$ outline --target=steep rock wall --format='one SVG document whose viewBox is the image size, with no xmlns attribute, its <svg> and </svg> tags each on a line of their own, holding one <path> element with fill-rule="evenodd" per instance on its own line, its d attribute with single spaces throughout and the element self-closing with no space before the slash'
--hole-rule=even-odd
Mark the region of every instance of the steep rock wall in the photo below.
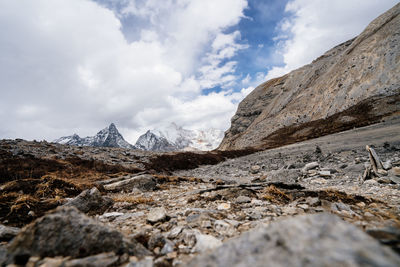
<svg viewBox="0 0 400 267">
<path fill-rule="evenodd" d="M 292 143 L 356 127 L 363 126 L 377 122 L 387 116 L 400 115 L 400 4 L 398 4 L 371 22 L 365 30 L 357 37 L 333 48 L 309 64 L 278 78 L 267 81 L 256 88 L 239 104 L 238 109 L 231 122 L 231 128 L 227 131 L 219 149 L 223 150 L 242 149 L 246 147 L 269 148 Z"/>
</svg>

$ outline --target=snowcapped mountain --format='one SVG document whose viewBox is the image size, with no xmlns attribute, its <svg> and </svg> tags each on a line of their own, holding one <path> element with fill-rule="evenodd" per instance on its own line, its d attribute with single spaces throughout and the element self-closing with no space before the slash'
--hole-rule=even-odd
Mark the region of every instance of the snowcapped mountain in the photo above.
<svg viewBox="0 0 400 267">
<path fill-rule="evenodd" d="M 114 123 L 112 123 L 107 127 L 100 131 L 94 136 L 90 136 L 82 138 L 75 134 L 68 136 L 62 137 L 53 141 L 53 142 L 63 144 L 79 146 L 85 146 L 108 147 L 132 148 L 136 148 L 127 142 L 119 132 Z"/>
<path fill-rule="evenodd" d="M 147 131 L 144 135 L 140 136 L 135 145 L 139 149 L 155 151 L 167 151 L 190 150 L 211 150 L 217 147 L 223 138 L 224 134 L 222 130 L 215 129 L 199 130 L 191 130 L 185 129 L 171 122 L 168 126 L 150 131 Z"/>
</svg>

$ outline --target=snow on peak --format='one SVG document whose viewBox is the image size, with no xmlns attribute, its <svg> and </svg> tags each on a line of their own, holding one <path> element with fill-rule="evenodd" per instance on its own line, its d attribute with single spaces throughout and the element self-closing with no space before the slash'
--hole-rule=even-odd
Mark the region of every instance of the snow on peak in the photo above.
<svg viewBox="0 0 400 267">
<path fill-rule="evenodd" d="M 76 134 L 69 136 L 62 137 L 53 141 L 53 142 L 63 144 L 79 146 L 85 146 L 108 147 L 132 148 L 135 148 L 127 142 L 119 132 L 117 128 L 113 122 L 109 126 L 101 130 L 94 136 L 90 136 L 82 138 Z"/>
<path fill-rule="evenodd" d="M 145 150 L 160 151 L 196 150 L 211 150 L 217 148 L 222 139 L 224 134 L 222 130 L 215 129 L 199 130 L 189 130 L 177 125 L 177 124 L 173 122 L 165 126 L 157 129 L 147 131 L 144 135 L 140 136 L 135 146 Z"/>
</svg>

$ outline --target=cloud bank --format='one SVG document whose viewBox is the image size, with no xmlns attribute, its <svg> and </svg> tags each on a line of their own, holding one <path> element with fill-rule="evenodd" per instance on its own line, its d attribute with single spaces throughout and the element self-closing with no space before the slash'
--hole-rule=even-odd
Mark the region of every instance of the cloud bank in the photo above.
<svg viewBox="0 0 400 267">
<path fill-rule="evenodd" d="M 227 87 L 237 82 L 234 73 L 237 62 L 232 60 L 238 50 L 245 49 L 245 45 L 240 43 L 239 31 L 227 32 L 227 28 L 239 22 L 247 5 L 246 0 L 233 0 L 167 1 L 163 0 L 94 2 L 87 0 L 5 0 L 0 2 L 0 78 L 3 96 L 0 100 L 0 121 L 8 127 L 0 131 L 0 138 L 9 137 L 48 139 L 75 132 L 85 135 L 92 134 L 110 122 L 116 122 L 129 141 L 134 142 L 138 134 L 161 123 L 173 121 L 186 127 L 204 127 L 227 128 L 236 106 L 244 94 L 225 91 L 203 95 L 202 90 L 216 86 Z M 131 27 L 136 27 L 135 35 L 130 36 L 129 42 L 124 34 L 122 20 L 129 26 L 129 18 Z"/>
</svg>

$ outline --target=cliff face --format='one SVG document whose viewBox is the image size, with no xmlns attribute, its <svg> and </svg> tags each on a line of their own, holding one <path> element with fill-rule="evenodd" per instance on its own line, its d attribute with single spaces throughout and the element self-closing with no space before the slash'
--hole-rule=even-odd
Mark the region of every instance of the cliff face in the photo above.
<svg viewBox="0 0 400 267">
<path fill-rule="evenodd" d="M 278 78 L 270 80 L 260 85 L 241 102 L 235 115 L 231 121 L 231 128 L 227 131 L 219 149 L 223 150 L 238 149 L 247 147 L 268 148 L 275 147 L 328 134 L 374 123 L 387 116 L 400 115 L 400 4 L 398 4 L 374 20 L 368 26 L 359 36 L 335 47 L 309 64 Z"/>
</svg>

